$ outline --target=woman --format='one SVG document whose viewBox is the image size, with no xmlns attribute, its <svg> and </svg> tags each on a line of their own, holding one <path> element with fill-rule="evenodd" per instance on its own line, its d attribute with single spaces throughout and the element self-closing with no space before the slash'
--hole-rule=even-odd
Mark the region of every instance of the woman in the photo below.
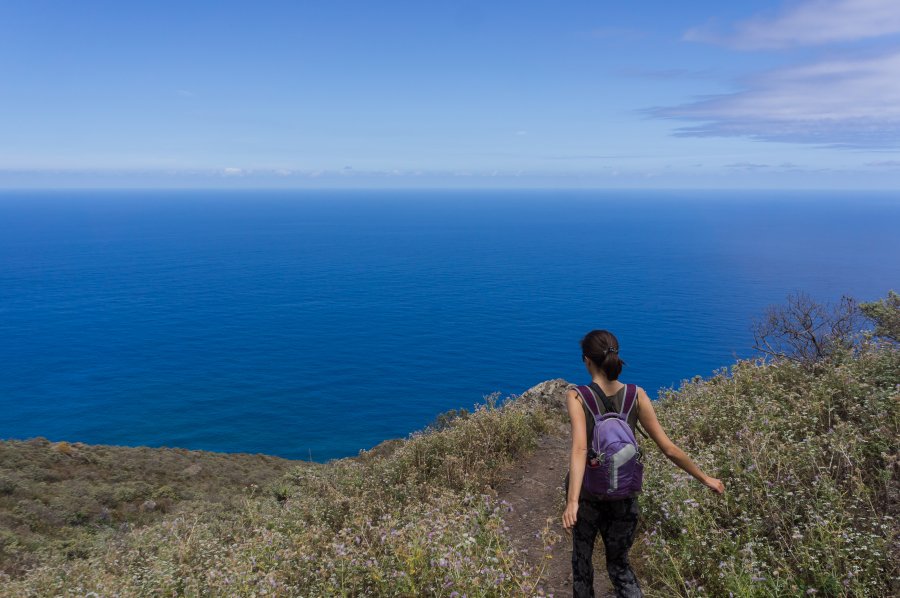
<svg viewBox="0 0 900 598">
<path fill-rule="evenodd" d="M 573 386 L 567 390 L 567 406 L 571 422 L 572 444 L 569 473 L 566 477 L 567 502 L 563 517 L 565 530 L 573 532 L 573 591 L 575 597 L 594 597 L 592 555 L 597 533 L 601 534 L 605 548 L 608 573 L 618 596 L 631 598 L 643 596 L 635 575 L 628 562 L 628 552 L 633 542 L 639 513 L 637 496 L 616 500 L 601 500 L 582 488 L 588 452 L 587 447 L 593 432 L 594 418 Z M 581 340 L 582 358 L 592 379 L 592 388 L 597 392 L 603 392 L 617 410 L 621 410 L 626 386 L 617 380 L 624 364 L 618 355 L 619 344 L 615 336 L 606 330 L 593 330 Z M 682 450 L 672 443 L 660 426 L 650 399 L 642 388 L 637 387 L 637 408 L 631 410 L 628 423 L 634 433 L 637 421 L 671 461 L 718 494 L 724 492 L 723 482 L 702 472 Z"/>
</svg>

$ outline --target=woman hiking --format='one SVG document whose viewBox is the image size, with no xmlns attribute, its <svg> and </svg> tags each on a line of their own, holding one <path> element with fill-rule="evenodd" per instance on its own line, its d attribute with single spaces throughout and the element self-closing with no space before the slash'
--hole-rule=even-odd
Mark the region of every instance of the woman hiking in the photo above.
<svg viewBox="0 0 900 598">
<path fill-rule="evenodd" d="M 619 357 L 619 345 L 615 335 L 605 330 L 595 330 L 588 333 L 581 342 L 583 361 L 592 380 L 590 386 L 570 386 L 567 392 L 567 407 L 571 422 L 572 442 L 569 473 L 566 477 L 567 501 L 563 517 L 564 528 L 573 535 L 572 565 L 573 569 L 573 594 L 575 598 L 594 597 L 592 554 L 598 531 L 604 542 L 608 574 L 618 597 L 631 598 L 644 596 L 629 564 L 628 553 L 633 543 L 639 512 L 637 497 L 640 487 L 643 469 L 634 434 L 638 422 L 666 456 L 678 466 L 717 493 L 725 492 L 720 480 L 707 475 L 680 449 L 669 439 L 659 424 L 651 400 L 642 388 L 617 381 L 624 363 Z M 596 420 L 599 441 L 594 444 L 595 412 L 599 415 L 613 411 L 619 414 Z M 585 487 L 588 480 L 595 489 L 606 494 L 596 494 Z M 587 480 L 585 476 L 586 469 L 594 469 Z M 618 443 L 610 442 L 611 437 L 618 438 Z"/>
</svg>

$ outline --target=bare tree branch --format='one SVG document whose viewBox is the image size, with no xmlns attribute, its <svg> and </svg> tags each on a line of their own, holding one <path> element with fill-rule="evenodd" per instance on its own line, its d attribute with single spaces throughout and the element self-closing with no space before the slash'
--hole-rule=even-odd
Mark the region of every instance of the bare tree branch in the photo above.
<svg viewBox="0 0 900 598">
<path fill-rule="evenodd" d="M 857 304 L 851 297 L 845 296 L 834 306 L 820 304 L 803 292 L 788 294 L 785 306 L 769 306 L 763 319 L 753 323 L 754 349 L 776 359 L 785 359 L 806 365 L 811 365 L 833 356 L 836 352 L 852 347 L 854 334 L 857 330 L 860 314 Z"/>
</svg>

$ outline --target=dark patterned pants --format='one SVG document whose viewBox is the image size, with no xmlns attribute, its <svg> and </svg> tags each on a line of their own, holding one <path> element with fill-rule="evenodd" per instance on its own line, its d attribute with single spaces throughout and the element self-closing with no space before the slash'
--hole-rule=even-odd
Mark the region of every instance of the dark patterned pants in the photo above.
<svg viewBox="0 0 900 598">
<path fill-rule="evenodd" d="M 594 571 L 592 560 L 594 545 L 599 531 L 605 546 L 607 570 L 618 598 L 639 598 L 643 596 L 636 577 L 628 561 L 628 554 L 634 539 L 639 513 L 638 499 L 636 497 L 612 501 L 602 501 L 582 496 L 580 500 L 573 532 L 573 549 L 572 553 L 573 575 L 573 592 L 575 598 L 594 597 Z"/>
</svg>

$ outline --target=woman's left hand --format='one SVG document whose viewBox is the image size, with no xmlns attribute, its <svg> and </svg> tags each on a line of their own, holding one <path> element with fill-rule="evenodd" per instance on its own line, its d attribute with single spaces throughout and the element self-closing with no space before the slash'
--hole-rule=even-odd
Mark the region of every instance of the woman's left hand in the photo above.
<svg viewBox="0 0 900 598">
<path fill-rule="evenodd" d="M 722 481 L 713 477 L 707 476 L 703 481 L 704 485 L 708 487 L 714 492 L 721 495 L 724 491 L 724 485 Z"/>
</svg>

